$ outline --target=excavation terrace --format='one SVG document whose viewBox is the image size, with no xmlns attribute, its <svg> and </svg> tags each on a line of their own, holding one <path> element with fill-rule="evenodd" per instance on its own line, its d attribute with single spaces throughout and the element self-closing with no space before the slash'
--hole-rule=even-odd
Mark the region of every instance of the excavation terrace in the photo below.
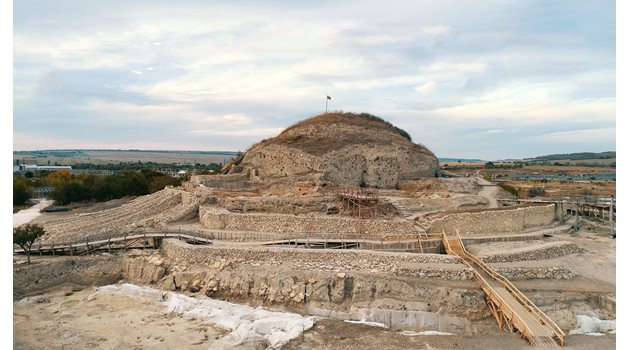
<svg viewBox="0 0 630 350">
<path fill-rule="evenodd" d="M 498 199 L 510 199 L 510 194 L 478 178 L 447 178 L 440 176 L 436 157 L 424 146 L 412 143 L 402 131 L 372 116 L 328 113 L 299 123 L 273 138 L 258 143 L 216 175 L 193 176 L 189 182 L 101 210 L 45 214 L 34 220 L 45 227 L 47 234 L 33 245 L 34 266 L 17 265 L 14 273 L 15 299 L 37 294 L 61 285 L 102 285 L 118 280 L 196 296 L 203 296 L 342 320 L 377 322 L 394 330 L 447 332 L 462 335 L 486 335 L 510 328 L 533 343 L 564 343 L 569 331 L 578 328 L 576 315 L 593 315 L 600 319 L 615 319 L 615 242 L 596 222 L 582 221 L 580 232 L 570 203 L 531 203 L 511 205 L 511 201 L 499 201 L 500 207 L 492 208 Z M 516 315 L 495 306 L 504 288 L 512 299 L 526 298 L 519 306 L 527 315 Z M 541 329 L 525 325 L 532 316 L 547 328 Z"/>
</svg>

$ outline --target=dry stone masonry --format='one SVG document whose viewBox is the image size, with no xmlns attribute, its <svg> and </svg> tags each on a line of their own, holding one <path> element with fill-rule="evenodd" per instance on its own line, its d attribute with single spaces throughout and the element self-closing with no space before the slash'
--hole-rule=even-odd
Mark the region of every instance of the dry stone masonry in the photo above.
<svg viewBox="0 0 630 350">
<path fill-rule="evenodd" d="M 388 220 L 380 219 L 358 219 L 347 217 L 319 215 L 302 216 L 281 214 L 264 214 L 260 213 L 248 214 L 233 213 L 223 208 L 215 207 L 201 207 L 199 215 L 201 224 L 210 229 L 240 231 L 295 233 L 311 232 L 322 233 L 332 233 L 330 232 L 349 234 L 382 235 L 388 234 L 397 235 L 415 234 L 417 231 L 412 221 L 397 219 Z"/>
<path fill-rule="evenodd" d="M 455 232 L 456 228 L 462 234 L 510 233 L 517 232 L 521 232 L 529 228 L 547 226 L 553 224 L 555 217 L 555 204 L 547 205 L 521 207 L 513 209 L 500 209 L 479 211 L 459 212 L 437 214 L 433 217 L 429 227 L 429 232 L 437 233 L 446 232 Z"/>
<path fill-rule="evenodd" d="M 541 260 L 551 259 L 571 254 L 575 254 L 583 252 L 583 249 L 579 248 L 576 243 L 564 241 L 557 241 L 553 242 L 547 242 L 536 244 L 535 243 L 528 247 L 527 246 L 507 253 L 489 254 L 481 255 L 480 258 L 487 263 L 512 262 L 518 261 Z"/>
<path fill-rule="evenodd" d="M 450 280 L 468 280 L 473 278 L 473 272 L 455 257 L 451 256 L 432 254 L 392 253 L 368 251 L 357 251 L 345 250 L 341 251 L 321 250 L 298 250 L 287 248 L 221 248 L 209 246 L 192 246 L 176 240 L 165 240 L 163 247 L 164 255 L 177 264 L 198 263 L 211 265 L 221 261 L 245 263 L 255 266 L 265 265 L 286 266 L 308 270 L 339 271 L 360 271 L 370 273 L 389 273 L 406 276 L 443 279 Z"/>
<path fill-rule="evenodd" d="M 571 279 L 577 276 L 571 269 L 563 267 L 499 267 L 495 269 L 497 272 L 510 280 L 547 279 Z"/>
</svg>

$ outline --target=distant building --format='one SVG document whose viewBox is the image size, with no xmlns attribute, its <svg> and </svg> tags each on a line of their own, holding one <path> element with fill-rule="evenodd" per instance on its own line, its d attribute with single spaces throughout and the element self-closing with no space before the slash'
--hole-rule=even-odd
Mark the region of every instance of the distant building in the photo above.
<svg viewBox="0 0 630 350">
<path fill-rule="evenodd" d="M 71 171 L 73 167 L 69 166 L 61 166 L 39 165 L 34 165 L 20 164 L 19 167 L 18 171 L 20 172 L 37 171 L 51 171 L 66 170 Z"/>
<path fill-rule="evenodd" d="M 72 171 L 71 169 L 71 174 L 76 175 L 84 174 L 93 175 L 98 175 L 103 176 L 112 175 L 116 173 L 116 172 L 112 170 L 94 169 L 73 169 Z"/>
</svg>

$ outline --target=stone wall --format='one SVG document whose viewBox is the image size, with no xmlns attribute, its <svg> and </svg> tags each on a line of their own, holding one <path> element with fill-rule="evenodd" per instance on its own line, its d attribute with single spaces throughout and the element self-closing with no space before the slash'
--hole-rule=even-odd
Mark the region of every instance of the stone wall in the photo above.
<svg viewBox="0 0 630 350">
<path fill-rule="evenodd" d="M 221 198 L 218 202 L 219 206 L 231 211 L 241 212 L 245 213 L 250 212 L 277 213 L 286 214 L 304 214 L 313 212 L 326 213 L 330 211 L 334 212 L 338 212 L 338 204 L 339 200 L 335 197 L 330 196 L 328 197 L 269 197 L 247 198 L 231 198 L 233 197 Z"/>
<path fill-rule="evenodd" d="M 243 188 L 251 186 L 252 182 L 251 181 L 250 171 L 242 173 L 223 175 L 193 175 L 190 180 L 190 184 L 193 188 L 195 187 L 202 186 L 210 188 L 235 189 Z"/>
<path fill-rule="evenodd" d="M 396 275 L 453 280 L 469 280 L 473 278 L 472 270 L 460 262 L 458 258 L 451 256 L 432 254 L 393 253 L 353 250 L 314 250 L 282 248 L 223 248 L 208 246 L 192 246 L 177 240 L 165 240 L 162 247 L 163 254 L 177 264 L 213 264 L 220 261 L 236 263 L 247 263 L 257 267 L 263 264 L 274 266 L 289 266 L 300 269 L 326 271 L 353 271 L 369 273 L 391 273 Z"/>
<path fill-rule="evenodd" d="M 574 243 L 565 241 L 557 241 L 553 242 L 548 242 L 527 247 L 508 252 L 490 255 L 483 255 L 479 257 L 487 263 L 495 263 L 521 261 L 536 260 L 542 260 L 551 259 L 571 254 L 581 253 L 583 250 Z"/>
<path fill-rule="evenodd" d="M 357 186 L 366 185 L 370 187 L 385 188 L 393 188 L 398 186 L 400 181 L 436 176 L 436 159 L 429 156 L 418 156 L 423 153 L 416 147 L 405 147 L 389 145 L 379 145 L 378 151 L 374 151 L 374 147 L 363 145 L 353 145 L 336 152 L 332 152 L 323 157 L 323 181 L 350 186 Z"/>
<path fill-rule="evenodd" d="M 263 148 L 252 147 L 246 154 L 243 163 L 259 170 L 259 176 L 264 178 L 273 177 L 301 175 L 320 171 L 320 164 L 315 156 L 309 154 L 298 149 L 271 144 Z"/>
<path fill-rule="evenodd" d="M 415 330 L 420 329 L 467 334 L 471 332 L 471 320 L 482 320 L 490 315 L 485 303 L 484 294 L 474 281 L 457 281 L 457 286 L 452 286 L 449 281 L 429 280 L 422 278 L 399 276 L 389 273 L 373 273 L 356 270 L 340 265 L 334 270 L 321 269 L 277 260 L 258 261 L 250 259 L 248 253 L 222 258 L 213 254 L 214 259 L 206 259 L 204 254 L 198 256 L 208 263 L 187 260 L 196 253 L 184 259 L 171 258 L 175 255 L 181 257 L 183 252 L 176 252 L 168 242 L 160 255 L 150 254 L 130 258 L 125 265 L 124 278 L 131 283 L 153 284 L 162 289 L 191 293 L 197 293 L 237 303 L 245 302 L 252 306 L 266 305 L 287 306 L 297 312 L 343 320 L 359 320 L 380 322 L 395 330 Z M 455 267 L 461 264 L 446 264 Z M 323 261 L 316 264 L 328 263 Z"/>
<path fill-rule="evenodd" d="M 428 231 L 433 233 L 450 232 L 455 232 L 456 228 L 462 234 L 477 234 L 511 232 L 521 232 L 528 228 L 546 226 L 551 225 L 555 219 L 555 204 L 549 205 L 531 206 L 509 209 L 511 208 L 479 211 L 457 212 L 438 214 L 432 218 Z"/>
<path fill-rule="evenodd" d="M 318 233 L 334 233 L 375 235 L 396 234 L 414 234 L 417 232 L 412 221 L 399 219 L 386 220 L 382 219 L 358 219 L 346 217 L 318 215 L 300 216 L 281 214 L 244 214 L 232 213 L 223 208 L 202 206 L 199 213 L 200 223 L 204 226 L 211 229 L 238 231 L 295 233 L 311 232 Z"/>
<path fill-rule="evenodd" d="M 546 279 L 571 279 L 577 276 L 571 269 L 563 267 L 500 267 L 495 269 L 498 273 L 510 280 Z"/>
</svg>

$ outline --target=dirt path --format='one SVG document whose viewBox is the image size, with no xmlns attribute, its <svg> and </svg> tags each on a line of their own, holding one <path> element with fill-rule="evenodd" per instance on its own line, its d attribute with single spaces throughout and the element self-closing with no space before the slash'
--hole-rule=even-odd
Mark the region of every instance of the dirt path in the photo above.
<svg viewBox="0 0 630 350">
<path fill-rule="evenodd" d="M 480 186 L 482 186 L 482 190 L 478 192 L 478 195 L 486 198 L 489 202 L 489 208 L 497 208 L 498 206 L 496 195 L 499 190 L 497 186 L 491 182 L 484 179 L 480 177 L 476 177 Z"/>
<path fill-rule="evenodd" d="M 23 224 L 29 223 L 31 221 L 36 218 L 40 215 L 40 210 L 52 204 L 54 201 L 46 199 L 41 199 L 38 203 L 34 205 L 27 209 L 20 210 L 19 212 L 13 214 L 13 227 L 17 227 Z"/>
</svg>

